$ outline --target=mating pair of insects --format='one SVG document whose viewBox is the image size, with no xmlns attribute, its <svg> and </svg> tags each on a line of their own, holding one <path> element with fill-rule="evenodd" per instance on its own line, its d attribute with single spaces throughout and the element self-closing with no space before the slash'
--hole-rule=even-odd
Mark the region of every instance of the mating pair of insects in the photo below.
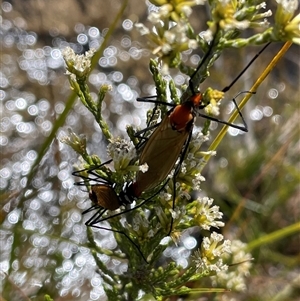
<svg viewBox="0 0 300 301">
<path fill-rule="evenodd" d="M 148 140 L 143 144 L 139 159 L 139 165 L 147 164 L 149 169 L 145 172 L 139 171 L 136 176 L 135 181 L 126 184 L 118 195 L 115 190 L 115 184 L 101 178 L 95 171 L 104 165 L 113 161 L 111 160 L 89 170 L 82 170 L 74 172 L 73 175 L 82 177 L 83 181 L 76 183 L 78 185 L 85 185 L 90 179 L 98 183 L 91 186 L 89 196 L 94 205 L 82 213 L 85 214 L 92 211 L 97 211 L 85 224 L 88 226 L 105 229 L 125 235 L 137 249 L 147 263 L 147 261 L 137 245 L 125 232 L 113 229 L 108 229 L 97 225 L 101 222 L 139 208 L 163 190 L 168 181 L 167 178 L 171 171 L 175 168 L 173 179 L 174 183 L 173 188 L 173 202 L 172 209 L 175 210 L 175 200 L 176 188 L 175 181 L 188 149 L 188 146 L 191 139 L 195 118 L 199 116 L 224 124 L 228 125 L 234 128 L 247 132 L 247 126 L 234 98 L 233 103 L 237 109 L 243 123 L 243 126 L 228 123 L 213 117 L 205 115 L 200 112 L 205 106 L 202 102 L 202 95 L 199 91 L 195 91 L 192 82 L 194 77 L 208 58 L 214 46 L 214 39 L 209 49 L 202 59 L 189 81 L 189 88 L 192 95 L 185 101 L 178 105 L 167 103 L 162 103 L 171 107 L 162 121 L 155 126 L 153 131 Z M 145 199 L 133 208 L 124 210 L 111 216 L 104 216 L 107 210 L 115 210 L 139 200 L 141 196 L 144 192 L 150 192 L 157 187 L 159 187 L 150 198 Z M 228 91 L 267 46 L 267 44 L 248 64 L 230 85 L 223 89 L 222 92 Z M 161 103 L 150 96 L 145 98 L 139 98 L 138 101 Z M 86 172 L 95 178 L 86 177 L 82 176 L 82 172 Z M 171 218 L 170 227 L 168 235 L 172 232 L 173 218 Z"/>
</svg>

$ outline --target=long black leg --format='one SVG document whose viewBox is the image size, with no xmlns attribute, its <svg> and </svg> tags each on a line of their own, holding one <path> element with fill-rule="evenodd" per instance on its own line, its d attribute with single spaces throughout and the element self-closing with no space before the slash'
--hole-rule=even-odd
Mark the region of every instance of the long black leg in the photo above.
<svg viewBox="0 0 300 301">
<path fill-rule="evenodd" d="M 199 113 L 197 115 L 216 122 L 227 125 L 245 132 L 248 132 L 248 127 L 244 118 L 236 102 L 235 98 L 241 94 L 244 93 L 250 93 L 255 94 L 255 92 L 245 91 L 238 93 L 232 100 L 238 113 L 241 118 L 244 125 L 243 127 L 237 125 L 232 123 L 229 123 L 225 121 L 203 114 Z M 256 54 L 244 68 L 233 81 L 229 85 L 222 89 L 222 92 L 226 92 L 230 90 L 231 88 L 238 80 L 247 70 L 252 64 L 261 54 L 271 43 L 272 42 L 269 42 Z"/>
<path fill-rule="evenodd" d="M 230 89 L 237 81 L 247 70 L 252 64 L 260 55 L 271 43 L 272 42 L 269 42 L 256 54 L 244 68 L 238 75 L 231 83 L 231 84 L 226 87 L 221 91 L 224 92 L 224 93 L 230 90 Z"/>
<path fill-rule="evenodd" d="M 96 209 L 98 209 L 98 211 L 85 223 L 88 224 L 94 224 L 102 221 L 101 218 L 103 215 L 107 210 L 107 209 L 99 207 L 98 205 L 95 205 L 86 210 L 82 213 L 83 215 L 92 211 Z"/>
<path fill-rule="evenodd" d="M 141 203 L 134 207 L 123 211 L 110 216 L 104 218 L 98 221 L 98 222 L 102 222 L 110 219 L 124 214 L 135 210 L 141 207 L 156 196 L 162 191 L 167 184 L 168 183 L 168 179 L 163 185 L 155 194 L 148 198 L 142 201 Z"/>
<path fill-rule="evenodd" d="M 106 184 L 108 183 L 112 185 L 112 184 L 114 184 L 107 180 L 101 179 L 99 175 L 93 171 L 102 167 L 103 166 L 108 164 L 112 162 L 113 160 L 111 159 L 97 166 L 76 171 L 72 173 L 72 175 L 77 177 L 81 177 L 84 181 L 77 182 L 74 183 L 74 185 L 82 186 L 86 184 L 87 181 L 85 181 L 86 180 L 91 181 L 91 180 L 97 182 L 101 184 Z M 81 175 L 82 172 L 86 172 L 90 175 L 92 175 L 96 177 L 97 178 L 91 178 L 88 176 Z"/>
<path fill-rule="evenodd" d="M 244 93 L 249 93 L 254 94 L 257 92 L 243 91 L 241 92 L 239 92 L 232 100 L 237 111 L 242 120 L 244 126 L 240 126 L 236 124 L 227 122 L 211 116 L 197 112 L 197 116 L 203 117 L 209 120 L 217 122 L 240 130 L 244 132 L 248 132 L 248 127 L 246 122 L 240 110 L 239 109 L 235 99 L 237 97 L 241 94 Z"/>
<path fill-rule="evenodd" d="M 180 170 L 181 166 L 183 162 L 188 149 L 189 144 L 191 140 L 193 127 L 191 127 L 189 135 L 182 152 L 180 156 L 180 159 L 175 169 L 173 177 L 173 198 L 172 209 L 173 213 L 175 209 L 176 193 L 176 177 L 178 174 Z M 171 214 L 171 218 L 170 229 L 168 235 L 169 237 L 171 235 L 174 220 Z"/>
<path fill-rule="evenodd" d="M 148 262 L 144 255 L 141 251 L 139 247 L 126 233 L 122 231 L 109 228 L 101 227 L 102 226 L 97 226 L 93 224 L 87 224 L 86 222 L 86 226 L 92 227 L 105 230 L 110 231 L 116 233 L 122 234 L 133 244 L 140 254 L 145 262 L 148 264 Z"/>
</svg>

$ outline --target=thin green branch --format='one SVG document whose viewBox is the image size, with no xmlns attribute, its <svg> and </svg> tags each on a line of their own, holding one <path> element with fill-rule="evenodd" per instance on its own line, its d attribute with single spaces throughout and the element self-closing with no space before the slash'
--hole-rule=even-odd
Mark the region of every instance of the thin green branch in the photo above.
<svg viewBox="0 0 300 301">
<path fill-rule="evenodd" d="M 250 251 L 263 245 L 273 243 L 278 240 L 283 239 L 291 235 L 298 233 L 300 233 L 300 222 L 298 222 L 284 228 L 265 235 L 249 243 L 246 250 Z"/>
</svg>

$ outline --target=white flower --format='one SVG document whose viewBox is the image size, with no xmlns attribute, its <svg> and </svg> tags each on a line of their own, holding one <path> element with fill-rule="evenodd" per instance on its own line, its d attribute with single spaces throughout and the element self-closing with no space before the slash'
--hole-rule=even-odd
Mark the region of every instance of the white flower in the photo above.
<svg viewBox="0 0 300 301">
<path fill-rule="evenodd" d="M 203 253 L 202 255 L 205 259 L 207 263 L 210 263 L 215 264 L 216 261 L 219 262 L 219 257 L 220 257 L 225 253 L 231 253 L 231 249 L 230 248 L 231 242 L 228 240 L 223 241 L 223 243 L 221 243 L 224 238 L 223 235 L 219 234 L 220 233 L 213 232 L 210 237 L 211 238 L 205 237 L 203 240 L 201 247 L 201 249 Z"/>
<path fill-rule="evenodd" d="M 266 5 L 267 7 L 266 2 L 261 2 L 263 3 L 258 4 L 256 7 L 257 10 L 264 9 L 266 9 Z"/>
<path fill-rule="evenodd" d="M 114 138 L 110 140 L 110 143 L 107 148 L 108 148 L 108 152 L 111 157 L 112 157 L 114 164 L 114 166 L 116 170 L 125 169 L 129 165 L 131 160 L 136 157 L 136 150 L 133 144 L 129 141 L 122 139 L 118 138 Z"/>
<path fill-rule="evenodd" d="M 169 75 L 169 68 L 168 64 L 164 63 L 163 64 L 161 70 L 161 74 L 164 76 Z"/>
<path fill-rule="evenodd" d="M 192 179 L 193 186 L 193 190 L 198 191 L 200 190 L 201 182 L 204 182 L 205 181 L 205 177 L 203 177 L 200 173 L 196 173 L 198 174 L 195 174 L 193 181 Z"/>
<path fill-rule="evenodd" d="M 215 116 L 218 116 L 220 112 L 219 108 L 220 102 L 215 102 L 213 101 L 209 103 L 204 109 L 207 114 Z"/>
<path fill-rule="evenodd" d="M 163 53 L 164 54 L 168 54 L 171 50 L 172 52 L 172 46 L 169 44 L 166 43 L 162 45 L 161 50 Z"/>
<path fill-rule="evenodd" d="M 167 18 L 170 13 L 171 12 L 173 8 L 172 5 L 168 4 L 164 4 L 166 5 L 162 5 L 159 10 L 158 14 L 159 14 L 161 19 L 163 19 Z"/>
<path fill-rule="evenodd" d="M 200 37 L 207 42 L 211 42 L 213 40 L 213 36 L 214 36 L 212 31 L 209 29 L 200 33 Z"/>
<path fill-rule="evenodd" d="M 178 207 L 174 209 L 176 210 L 174 210 L 170 209 L 171 214 L 173 219 L 177 219 L 181 216 L 181 212 L 179 208 Z"/>
<path fill-rule="evenodd" d="M 225 23 L 223 28 L 226 30 L 237 29 L 242 30 L 247 29 L 250 25 L 250 21 L 246 20 L 242 20 L 244 21 L 238 21 L 230 23 Z"/>
<path fill-rule="evenodd" d="M 297 9 L 299 4 L 297 0 L 277 0 L 275 1 L 279 4 L 277 5 L 281 5 L 284 10 L 288 13 L 294 13 Z"/>
<path fill-rule="evenodd" d="M 224 226 L 224 223 L 222 221 L 218 221 L 223 218 L 223 213 L 219 211 L 219 207 L 214 205 L 215 206 L 212 206 L 213 202 L 213 198 L 204 197 L 203 198 L 199 198 L 197 199 L 198 203 L 194 204 L 192 209 L 190 210 L 190 214 L 194 214 L 196 222 L 200 227 L 206 230 L 210 230 L 211 227 L 219 228 Z"/>
<path fill-rule="evenodd" d="M 149 165 L 148 167 L 147 163 L 144 164 L 139 166 L 139 170 L 143 172 L 144 173 L 148 171 Z"/>
<path fill-rule="evenodd" d="M 136 23 L 135 25 L 136 29 L 140 32 L 141 35 L 146 35 L 150 33 L 150 31 L 144 24 L 140 23 Z"/>
<path fill-rule="evenodd" d="M 193 39 L 190 39 L 188 42 L 188 47 L 192 49 L 197 49 L 198 45 L 197 41 Z"/>
<path fill-rule="evenodd" d="M 180 198 L 184 198 L 188 201 L 191 200 L 191 196 L 187 191 L 183 190 L 184 191 L 180 191 L 178 194 L 178 196 L 182 197 Z"/>
<path fill-rule="evenodd" d="M 183 5 L 181 9 L 183 13 L 186 17 L 189 17 L 192 13 L 192 9 L 191 7 L 187 5 Z"/>
<path fill-rule="evenodd" d="M 228 267 L 223 261 L 221 257 L 224 253 L 230 252 L 230 241 L 224 241 L 222 245 L 221 242 L 223 239 L 223 235 L 213 232 L 210 238 L 206 237 L 203 240 L 201 247 L 201 252 L 200 250 L 194 253 L 194 260 L 196 264 L 199 271 L 202 272 L 206 271 L 219 273 L 222 271 L 227 271 Z"/>
<path fill-rule="evenodd" d="M 164 34 L 164 36 L 167 42 L 171 44 L 175 42 L 176 37 L 175 33 L 174 33 L 170 31 L 166 31 Z"/>
<path fill-rule="evenodd" d="M 172 194 L 164 192 L 161 192 L 160 194 L 160 198 L 167 202 L 168 200 L 169 202 L 172 198 Z"/>
<path fill-rule="evenodd" d="M 247 245 L 238 240 L 233 240 L 231 243 L 231 248 L 232 254 L 228 255 L 229 254 L 224 254 L 223 259 L 228 261 L 229 259 L 233 264 L 227 272 L 222 271 L 211 277 L 214 286 L 221 286 L 231 290 L 238 291 L 244 291 L 246 288 L 245 277 L 249 275 L 249 271 L 251 267 L 251 254 L 245 251 Z"/>
<path fill-rule="evenodd" d="M 150 229 L 147 234 L 148 239 L 149 238 L 153 237 L 155 233 L 154 232 L 152 229 Z"/>
<path fill-rule="evenodd" d="M 66 47 L 62 52 L 62 54 L 66 63 L 67 67 L 68 74 L 73 74 L 77 76 L 75 77 L 82 78 L 86 77 L 89 74 L 91 66 L 91 60 L 93 56 L 96 51 L 95 49 L 91 49 L 84 54 L 86 55 L 77 55 L 70 47 Z"/>
</svg>

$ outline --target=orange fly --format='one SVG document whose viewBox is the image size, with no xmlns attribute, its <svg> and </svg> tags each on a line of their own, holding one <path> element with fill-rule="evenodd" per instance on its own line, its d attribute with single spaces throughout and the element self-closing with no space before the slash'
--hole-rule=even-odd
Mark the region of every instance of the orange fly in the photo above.
<svg viewBox="0 0 300 301">
<path fill-rule="evenodd" d="M 213 117 L 202 114 L 198 111 L 206 106 L 202 104 L 202 94 L 194 91 L 192 79 L 209 56 L 210 52 L 213 48 L 214 40 L 210 48 L 201 61 L 198 67 L 191 78 L 189 88 L 193 94 L 187 100 L 179 105 L 165 104 L 173 107 L 167 114 L 151 135 L 144 146 L 139 159 L 139 165 L 147 164 L 149 169 L 145 172 L 139 171 L 133 183 L 127 183 L 119 195 L 114 191 L 115 184 L 99 179 L 99 183 L 91 186 L 90 198 L 94 204 L 91 208 L 87 209 L 84 214 L 93 210 L 99 209 L 86 223 L 87 226 L 91 226 L 106 229 L 94 225 L 98 223 L 111 218 L 139 208 L 159 193 L 164 188 L 168 181 L 165 180 L 174 167 L 178 158 L 180 158 L 175 170 L 173 181 L 174 181 L 184 159 L 191 136 L 194 123 L 196 116 L 200 116 L 239 129 L 243 131 L 247 131 L 247 126 L 241 113 L 239 113 L 245 126 L 231 124 Z M 136 199 L 140 198 L 141 194 L 150 190 L 165 182 L 156 193 L 136 206 L 111 216 L 103 218 L 103 214 L 108 210 L 115 210 L 123 206 L 132 204 Z M 268 45 L 266 45 L 250 62 L 232 83 L 228 87 L 224 88 L 222 92 L 227 92 L 238 79 L 248 68 L 259 55 Z M 153 97 L 139 98 L 138 101 L 145 101 L 159 103 L 158 101 L 149 100 Z M 136 244 L 122 231 L 107 229 L 115 232 L 122 233 L 138 248 Z M 175 184 L 174 186 L 173 211 L 175 204 Z M 90 169 L 88 172 L 99 177 Z M 79 175 L 81 171 L 77 171 L 73 175 Z M 172 229 L 173 218 L 172 220 L 169 235 Z M 234 99 L 233 99 L 235 106 L 238 107 Z M 103 164 L 111 162 L 111 160 Z"/>
<path fill-rule="evenodd" d="M 229 123 L 201 113 L 198 111 L 206 106 L 202 104 L 202 96 L 201 92 L 195 93 L 193 86 L 192 79 L 209 56 L 215 41 L 213 41 L 210 48 L 206 54 L 202 59 L 198 67 L 191 78 L 189 88 L 193 94 L 188 100 L 178 105 L 166 104 L 173 106 L 152 134 L 146 144 L 141 153 L 139 160 L 140 165 L 147 163 L 149 169 L 145 172 L 139 171 L 136 178 L 135 182 L 129 184 L 126 190 L 122 192 L 123 196 L 129 201 L 139 198 L 142 193 L 154 188 L 163 183 L 174 167 L 177 160 L 180 157 L 173 177 L 174 185 L 176 176 L 179 171 L 187 151 L 188 145 L 192 135 L 192 130 L 196 116 L 201 116 L 213 121 L 228 125 L 243 131 L 248 131 L 246 123 L 240 111 L 238 111 L 243 122 L 244 126 Z M 232 86 L 242 75 L 256 59 L 259 55 L 268 45 L 268 43 L 248 64 L 232 83 L 228 86 L 221 92 L 227 92 Z M 138 99 L 138 101 L 146 101 L 157 103 L 161 103 L 151 100 L 152 97 Z M 173 220 L 172 219 L 169 234 L 171 233 Z M 167 183 L 166 181 L 159 191 L 161 191 Z M 233 99 L 236 108 L 238 108 L 234 98 Z M 173 211 L 175 205 L 173 200 Z M 146 199 L 139 207 L 147 201 Z M 174 186 L 174 194 L 175 192 L 175 185 Z"/>
</svg>

